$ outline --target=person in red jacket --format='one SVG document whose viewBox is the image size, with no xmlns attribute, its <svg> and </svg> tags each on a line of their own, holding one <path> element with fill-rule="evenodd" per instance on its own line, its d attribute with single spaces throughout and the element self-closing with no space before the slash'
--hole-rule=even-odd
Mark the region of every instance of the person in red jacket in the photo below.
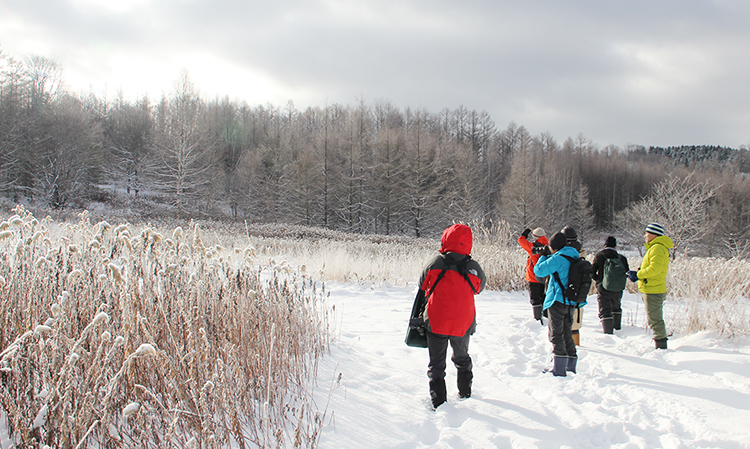
<svg viewBox="0 0 750 449">
<path fill-rule="evenodd" d="M 471 228 L 462 224 L 454 224 L 443 232 L 439 254 L 423 270 L 420 280 L 420 288 L 428 294 L 425 316 L 429 357 L 428 373 L 430 396 L 434 409 L 447 400 L 445 377 L 447 348 L 450 343 L 453 351 L 452 360 L 457 369 L 458 394 L 460 398 L 470 398 L 473 375 L 472 370 L 472 361 L 468 351 L 470 336 L 474 333 L 476 322 L 474 295 L 478 294 L 485 288 L 486 278 L 480 264 L 470 258 L 473 240 Z"/>
<path fill-rule="evenodd" d="M 533 315 L 534 319 L 543 323 L 542 318 L 542 307 L 545 295 L 545 283 L 540 281 L 535 275 L 533 270 L 535 265 L 540 257 L 539 250 L 549 244 L 543 228 L 538 227 L 532 232 L 530 228 L 526 228 L 518 239 L 518 242 L 521 246 L 528 254 L 526 266 L 525 278 L 529 284 L 529 288 L 530 302 L 532 306 Z"/>
</svg>

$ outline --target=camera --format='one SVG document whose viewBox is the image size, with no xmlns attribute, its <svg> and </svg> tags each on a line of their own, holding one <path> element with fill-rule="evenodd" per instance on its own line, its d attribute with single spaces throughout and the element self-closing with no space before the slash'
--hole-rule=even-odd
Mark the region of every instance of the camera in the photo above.
<svg viewBox="0 0 750 449">
<path fill-rule="evenodd" d="M 551 254 L 551 251 L 548 245 L 540 245 L 542 244 L 535 243 L 532 249 L 532 254 L 544 255 L 547 256 Z"/>
</svg>

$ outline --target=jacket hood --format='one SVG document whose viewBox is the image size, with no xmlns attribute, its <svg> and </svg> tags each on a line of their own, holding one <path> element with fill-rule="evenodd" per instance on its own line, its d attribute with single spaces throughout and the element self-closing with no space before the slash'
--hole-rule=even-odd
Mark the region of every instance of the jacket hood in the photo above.
<svg viewBox="0 0 750 449">
<path fill-rule="evenodd" d="M 664 246 L 668 249 L 672 249 L 674 245 L 670 237 L 666 236 L 656 236 L 651 242 L 645 243 L 646 248 L 650 248 L 652 245 L 656 244 L 660 244 Z"/>
<path fill-rule="evenodd" d="M 472 250 L 473 240 L 472 232 L 469 226 L 462 224 L 454 224 L 445 230 L 441 238 L 441 245 L 440 253 L 452 252 L 465 255 L 470 255 Z"/>
<path fill-rule="evenodd" d="M 578 251 L 573 247 L 569 246 L 564 246 L 566 247 L 561 248 L 556 254 L 558 253 L 570 257 L 580 257 L 580 255 Z"/>
</svg>

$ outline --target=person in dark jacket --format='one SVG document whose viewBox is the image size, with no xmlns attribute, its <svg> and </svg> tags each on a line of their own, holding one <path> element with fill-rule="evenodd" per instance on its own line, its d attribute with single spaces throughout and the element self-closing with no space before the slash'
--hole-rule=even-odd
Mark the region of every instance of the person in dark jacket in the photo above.
<svg viewBox="0 0 750 449">
<path fill-rule="evenodd" d="M 556 376 L 566 376 L 567 371 L 576 373 L 577 357 L 576 347 L 572 333 L 572 323 L 575 306 L 563 294 L 563 289 L 561 285 L 567 286 L 569 271 L 571 264 L 563 255 L 573 258 L 580 258 L 579 253 L 571 246 L 566 246 L 566 236 L 559 231 L 551 239 L 547 251 L 543 252 L 534 269 L 534 273 L 539 277 L 550 276 L 543 308 L 548 313 L 550 331 L 553 348 L 553 367 L 550 371 Z M 555 272 L 560 279 L 558 283 Z"/>
<path fill-rule="evenodd" d="M 521 246 L 528 254 L 525 274 L 525 278 L 529 285 L 529 293 L 534 319 L 542 322 L 542 305 L 544 300 L 545 288 L 545 283 L 540 281 L 534 274 L 533 269 L 540 256 L 538 251 L 549 243 L 547 239 L 543 228 L 538 227 L 533 230 L 526 228 L 518 239 L 518 242 Z"/>
<path fill-rule="evenodd" d="M 620 330 L 622 313 L 621 302 L 629 268 L 627 258 L 617 252 L 617 242 L 615 236 L 609 236 L 605 239 L 604 248 L 596 254 L 592 263 L 593 270 L 592 279 L 595 283 L 597 292 L 599 316 L 604 334 L 613 334 L 613 330 Z M 604 269 L 607 264 L 611 266 L 615 261 L 619 261 L 617 271 Z M 622 279 L 604 279 L 605 271 L 609 277 L 615 276 Z"/>
<path fill-rule="evenodd" d="M 577 250 L 581 258 L 582 256 L 584 259 L 587 255 L 586 252 L 582 247 L 582 245 L 578 239 L 578 235 L 576 230 L 570 226 L 565 226 L 560 232 L 564 234 L 566 238 L 566 246 L 570 246 Z"/>
<path fill-rule="evenodd" d="M 566 226 L 560 231 L 566 238 L 566 245 L 574 248 L 579 254 L 580 258 L 586 258 L 587 253 L 578 239 L 577 231 L 572 226 Z M 574 309 L 573 314 L 572 331 L 573 339 L 576 345 L 580 345 L 580 330 L 582 326 L 583 305 L 580 305 Z"/>
<path fill-rule="evenodd" d="M 468 351 L 470 336 L 474 333 L 476 322 L 474 295 L 478 294 L 485 288 L 486 278 L 480 265 L 470 257 L 473 243 L 471 228 L 462 224 L 455 224 L 445 230 L 441 239 L 441 248 L 438 255 L 424 268 L 420 280 L 420 288 L 427 293 L 432 289 L 432 293 L 428 298 L 424 317 L 426 324 L 429 359 L 428 370 L 429 388 L 432 404 L 435 409 L 447 400 L 445 377 L 447 348 L 450 343 L 453 351 L 452 361 L 457 369 L 458 394 L 460 398 L 470 398 L 473 377 L 472 368 L 472 361 Z"/>
</svg>

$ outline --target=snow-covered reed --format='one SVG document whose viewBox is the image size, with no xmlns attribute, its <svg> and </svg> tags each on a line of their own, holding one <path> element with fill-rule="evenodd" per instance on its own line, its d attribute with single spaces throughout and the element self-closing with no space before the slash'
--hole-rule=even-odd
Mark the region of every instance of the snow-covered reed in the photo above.
<svg viewBox="0 0 750 449">
<path fill-rule="evenodd" d="M 674 304 L 669 313 L 665 313 L 664 317 L 668 330 L 681 335 L 707 330 L 729 337 L 737 335 L 750 335 L 750 264 L 747 260 L 735 258 L 730 259 L 680 256 L 670 262 L 667 278 L 667 301 Z M 642 258 L 634 257 L 628 259 L 632 269 L 637 270 Z M 637 285 L 628 281 L 628 290 L 633 293 L 637 292 Z"/>
<path fill-rule="evenodd" d="M 5 233 L 0 245 L 0 381 L 0 399 L 11 438 L 18 446 L 83 447 L 186 447 L 197 442 L 197 447 L 315 447 L 321 422 L 320 412 L 310 399 L 310 381 L 315 375 L 318 359 L 328 345 L 328 316 L 322 287 L 287 266 L 271 266 L 258 260 L 253 246 L 233 247 L 206 246 L 199 226 L 162 233 L 153 228 L 90 222 L 87 212 L 74 225 L 46 220 L 39 221 L 20 206 L 2 225 Z"/>
<path fill-rule="evenodd" d="M 256 228 L 246 227 L 242 230 L 251 236 L 252 243 L 263 257 L 275 260 L 282 254 L 288 263 L 305 267 L 310 275 L 325 280 L 383 283 L 400 286 L 415 285 L 424 266 L 436 253 L 440 247 L 439 238 L 419 238 L 372 236 L 360 236 L 331 231 L 290 226 L 272 226 L 264 225 Z M 680 256 L 670 264 L 668 275 L 668 302 L 675 304 L 665 316 L 669 330 L 679 334 L 685 334 L 701 330 L 710 330 L 729 336 L 750 333 L 750 268 L 746 260 Z M 527 255 L 516 242 L 517 237 L 505 222 L 499 222 L 490 227 L 472 225 L 475 239 L 472 255 L 482 266 L 487 275 L 488 289 L 507 291 L 527 290 L 524 274 Z M 632 323 L 641 323 L 645 328 L 644 310 L 628 311 Z M 642 258 L 634 256 L 629 258 L 630 265 L 636 270 Z M 628 282 L 629 292 L 638 292 L 635 284 Z M 596 320 L 596 312 L 592 310 L 586 315 Z M 591 299 L 589 309 L 596 308 L 595 300 Z M 593 250 L 587 257 L 591 262 L 594 256 Z M 238 229 L 233 234 L 242 234 Z"/>
<path fill-rule="evenodd" d="M 74 224 L 47 219 L 39 220 L 19 206 L 0 226 L 0 399 L 13 441 L 19 446 L 82 447 L 115 447 L 135 445 L 150 447 L 316 447 L 323 411 L 311 401 L 310 382 L 332 334 L 324 280 L 415 286 L 422 268 L 440 249 L 439 239 L 351 235 L 332 231 L 289 226 L 253 226 L 242 223 L 175 223 L 156 226 L 92 222 L 85 211 Z M 730 335 L 749 334 L 748 305 L 750 268 L 747 261 L 680 257 L 670 265 L 668 284 L 675 313 L 667 317 L 669 327 L 680 334 L 707 329 Z M 490 290 L 526 290 L 524 275 L 526 256 L 505 223 L 486 228 L 476 225 L 473 257 L 484 267 Z M 641 260 L 630 259 L 631 266 L 637 267 Z"/>
<path fill-rule="evenodd" d="M 402 286 L 407 285 L 416 285 L 423 268 L 437 253 L 440 248 L 440 238 L 412 238 L 400 236 L 356 235 L 324 230 L 283 225 L 273 227 L 264 225 L 257 227 L 249 227 L 242 229 L 249 234 L 258 254 L 277 262 L 282 260 L 296 266 L 302 266 L 311 275 L 323 280 L 348 281 Z M 525 289 L 526 283 L 523 278 L 526 260 L 526 254 L 511 237 L 507 224 L 503 223 L 490 227 L 474 226 L 474 243 L 472 257 L 480 263 L 487 275 L 487 286 L 491 289 L 510 291 Z"/>
<path fill-rule="evenodd" d="M 668 277 L 669 296 L 675 298 L 674 328 L 683 333 L 690 333 L 703 330 L 716 331 L 728 336 L 740 334 L 750 335 L 750 262 L 742 259 L 700 258 L 678 257 L 670 266 Z"/>
</svg>

